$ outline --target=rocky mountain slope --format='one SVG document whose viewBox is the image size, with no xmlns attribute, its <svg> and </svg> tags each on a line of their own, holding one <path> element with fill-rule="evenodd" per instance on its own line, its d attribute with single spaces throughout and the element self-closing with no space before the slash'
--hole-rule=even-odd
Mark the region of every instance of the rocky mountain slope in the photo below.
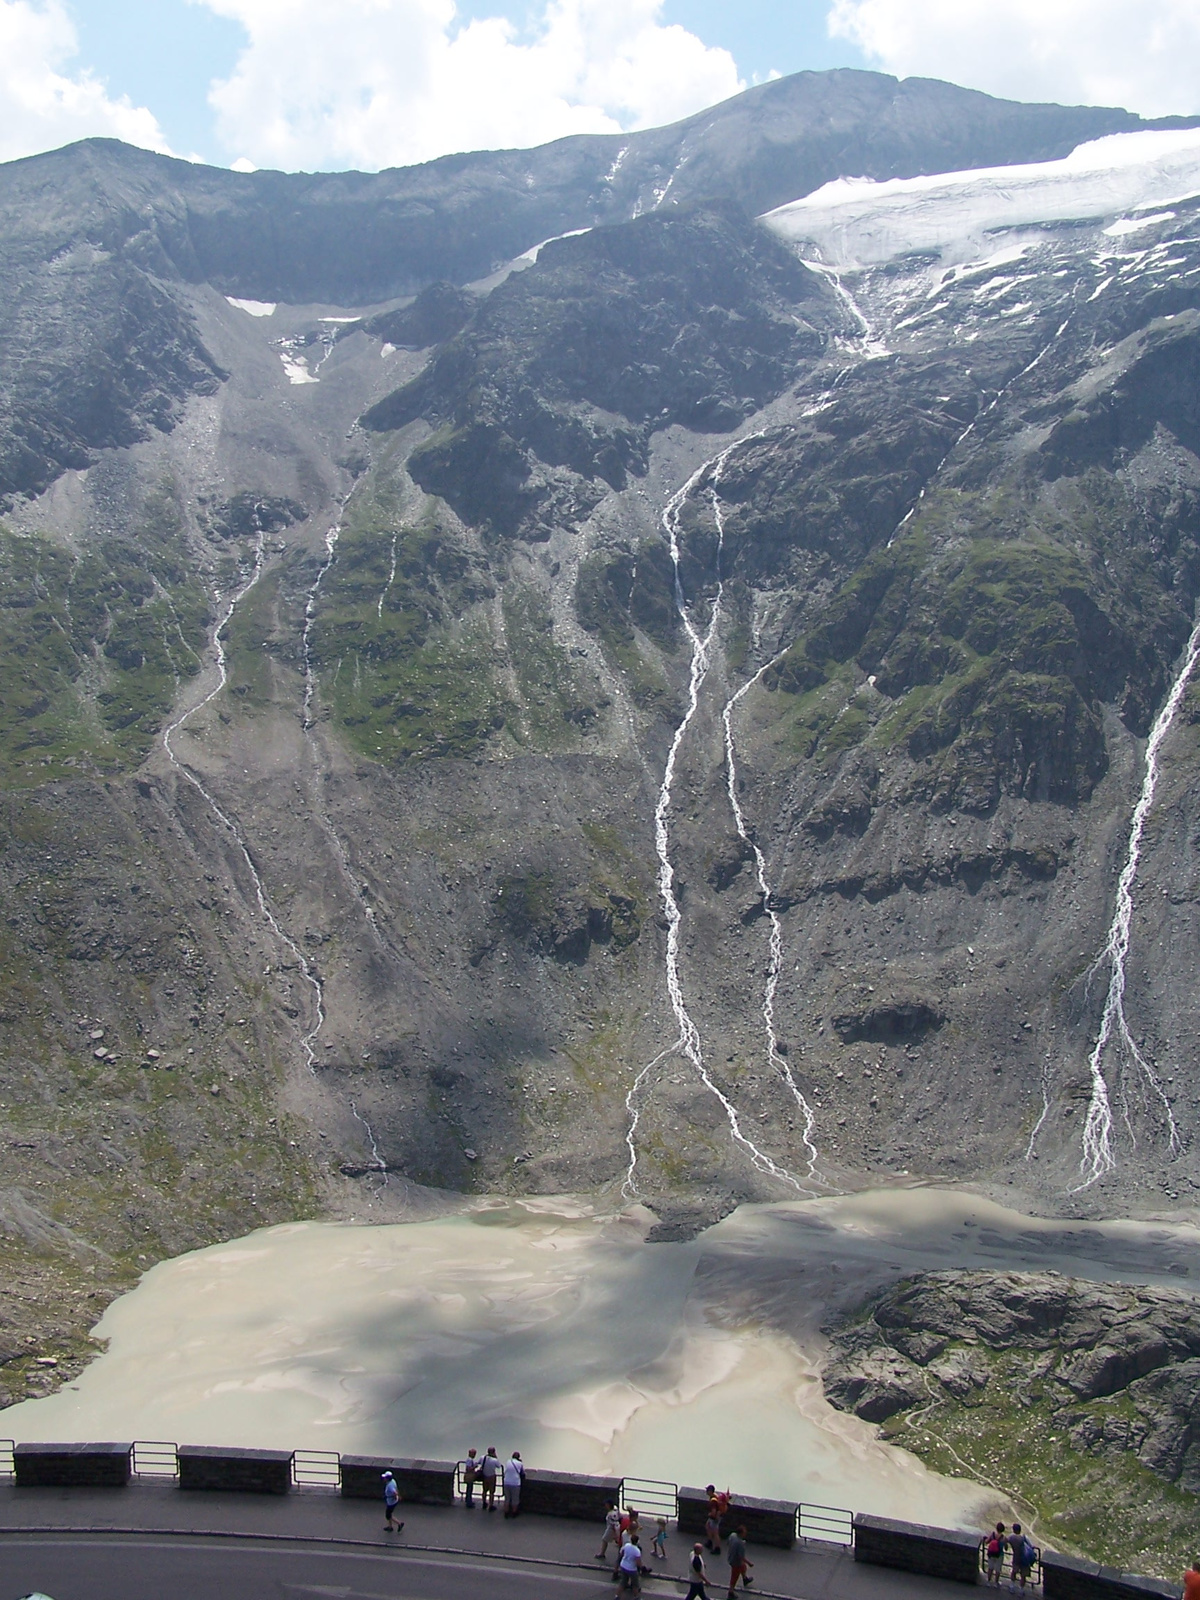
<svg viewBox="0 0 1200 1600">
<path fill-rule="evenodd" d="M 1087 1552 L 1094 1558 L 1173 1579 L 1190 1558 L 1198 1493 L 1197 1414 L 1200 1393 L 1200 1308 L 1192 1296 L 1165 1290 L 1093 1283 L 1052 1274 L 943 1272 L 918 1275 L 885 1294 L 868 1312 L 837 1327 L 824 1377 L 826 1394 L 836 1406 L 885 1425 L 887 1434 L 948 1472 L 967 1472 L 1017 1498 L 1023 1515 L 1035 1507 L 1039 1539 Z"/>
<path fill-rule="evenodd" d="M 841 271 L 751 215 L 843 172 L 901 173 L 1062 154 L 1077 138 L 1137 125 L 1123 113 L 1009 106 L 942 86 L 837 73 L 770 84 L 673 130 L 450 161 L 379 177 L 217 173 L 96 142 L 0 169 L 0 460 L 8 514 L 0 538 L 0 970 L 1 1254 L 28 1294 L 11 1312 L 15 1351 L 50 1303 L 107 1291 L 162 1254 L 300 1213 L 386 1216 L 435 1191 L 581 1189 L 643 1198 L 676 1228 L 751 1199 L 857 1184 L 883 1173 L 987 1180 L 1049 1210 L 1193 1203 L 1196 688 L 1181 674 L 1200 577 L 1200 238 L 1194 200 L 1138 216 L 1087 216 Z M 1152 731 L 1158 780 L 1128 849 Z"/>
</svg>

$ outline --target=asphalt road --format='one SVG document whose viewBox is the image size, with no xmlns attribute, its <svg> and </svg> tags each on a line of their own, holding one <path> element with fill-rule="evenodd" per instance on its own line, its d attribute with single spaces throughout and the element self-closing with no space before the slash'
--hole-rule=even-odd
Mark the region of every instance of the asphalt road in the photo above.
<svg viewBox="0 0 1200 1600">
<path fill-rule="evenodd" d="M 614 1588 L 601 1570 L 594 1576 L 514 1564 L 496 1558 L 462 1559 L 404 1551 L 331 1551 L 318 1545 L 264 1544 L 241 1540 L 33 1534 L 5 1536 L 0 1543 L 0 1600 L 13 1600 L 36 1591 L 58 1600 L 466 1600 L 483 1595 L 488 1600 L 538 1600 L 571 1596 L 575 1600 L 609 1600 Z M 674 1583 L 654 1586 L 665 1596 L 677 1590 Z"/>
</svg>

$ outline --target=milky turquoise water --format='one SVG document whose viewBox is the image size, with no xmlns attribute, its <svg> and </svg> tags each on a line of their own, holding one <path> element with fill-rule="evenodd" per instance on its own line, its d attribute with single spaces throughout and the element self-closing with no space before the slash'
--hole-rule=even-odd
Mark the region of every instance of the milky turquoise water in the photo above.
<svg viewBox="0 0 1200 1600">
<path fill-rule="evenodd" d="M 647 1213 L 602 1217 L 575 1201 L 487 1202 L 449 1218 L 381 1226 L 309 1223 L 280 1226 L 160 1264 L 107 1310 L 96 1330 L 110 1348 L 67 1390 L 7 1410 L 3 1430 L 19 1440 L 140 1439 L 455 1458 L 469 1447 L 519 1448 L 532 1466 L 732 1485 L 738 1492 L 811 1501 L 971 1527 L 995 1498 L 982 1486 L 929 1473 L 914 1457 L 878 1441 L 875 1429 L 826 1405 L 817 1372 L 823 1320 L 882 1281 L 923 1266 L 1028 1266 L 1140 1281 L 1184 1282 L 1198 1242 L 1195 1230 L 1117 1222 L 1094 1225 L 1037 1221 L 960 1192 L 914 1189 L 767 1207 L 744 1207 L 691 1243 L 646 1245 Z"/>
</svg>

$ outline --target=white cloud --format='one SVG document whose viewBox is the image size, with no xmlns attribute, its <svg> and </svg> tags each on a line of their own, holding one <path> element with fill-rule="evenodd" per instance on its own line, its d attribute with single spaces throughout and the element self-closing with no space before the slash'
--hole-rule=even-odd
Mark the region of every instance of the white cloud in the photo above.
<svg viewBox="0 0 1200 1600">
<path fill-rule="evenodd" d="M 938 77 L 1009 98 L 1123 106 L 1147 116 L 1200 113 L 1200 7 L 1195 0 L 833 0 L 829 14 L 829 32 L 857 44 L 871 61 L 897 74 Z"/>
<path fill-rule="evenodd" d="M 214 85 L 210 94 L 221 140 L 230 154 L 259 166 L 368 169 L 412 163 L 453 151 L 529 146 L 574 133 L 611 132 L 669 122 L 737 92 L 742 86 L 729 52 L 709 47 L 684 28 L 660 23 L 662 0 L 549 0 L 531 37 L 521 40 L 511 22 L 497 17 L 458 27 L 450 0 L 199 0 L 243 25 L 249 39 L 229 79 Z"/>
<path fill-rule="evenodd" d="M 36 5 L 30 0 L 0 0 L 0 161 L 6 161 L 92 136 L 109 136 L 162 152 L 168 147 L 154 114 L 124 97 L 115 100 L 89 72 L 69 70 L 79 47 L 73 26 L 59 0 Z"/>
</svg>

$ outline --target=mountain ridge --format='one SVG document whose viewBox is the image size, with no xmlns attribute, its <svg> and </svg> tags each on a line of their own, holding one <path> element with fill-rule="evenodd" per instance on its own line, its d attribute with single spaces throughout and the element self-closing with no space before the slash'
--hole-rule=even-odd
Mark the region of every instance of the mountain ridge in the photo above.
<svg viewBox="0 0 1200 1600">
<path fill-rule="evenodd" d="M 0 927 L 5 1210 L 0 1252 L 29 1291 L 21 1326 L 74 1327 L 60 1307 L 114 1291 L 157 1257 L 298 1215 L 398 1216 L 428 1193 L 586 1191 L 616 1206 L 635 1196 L 689 1230 L 741 1203 L 904 1176 L 985 1183 L 1031 1208 L 1083 1214 L 1196 1206 L 1188 1165 L 1200 1119 L 1193 1079 L 1198 694 L 1181 655 L 1200 590 L 1199 256 L 1195 199 L 1156 214 L 1021 226 L 969 261 L 906 252 L 838 275 L 770 232 L 734 197 L 707 196 L 701 121 L 684 165 L 678 131 L 649 134 L 604 227 L 559 239 L 615 158 L 620 139 L 479 159 L 496 182 L 441 195 L 454 217 L 437 248 L 389 263 L 391 214 L 364 269 L 341 200 L 392 178 L 215 174 L 132 153 L 94 147 L 0 169 L 0 451 L 8 508 L 0 539 Z M 1179 684 L 1135 875 L 1121 978 L 1129 1032 L 1101 1040 L 1133 810 L 1146 789 L 1145 742 Z M 754 145 L 737 121 L 762 107 L 846 96 L 851 127 L 888 79 L 839 75 L 734 101 L 732 151 Z M 255 201 L 295 188 L 334 197 L 307 255 L 304 220 Z M 507 189 L 534 157 L 546 164 L 545 191 L 507 211 Z M 904 114 L 974 99 L 917 85 Z M 678 196 L 630 215 L 679 169 Z"/>
</svg>

